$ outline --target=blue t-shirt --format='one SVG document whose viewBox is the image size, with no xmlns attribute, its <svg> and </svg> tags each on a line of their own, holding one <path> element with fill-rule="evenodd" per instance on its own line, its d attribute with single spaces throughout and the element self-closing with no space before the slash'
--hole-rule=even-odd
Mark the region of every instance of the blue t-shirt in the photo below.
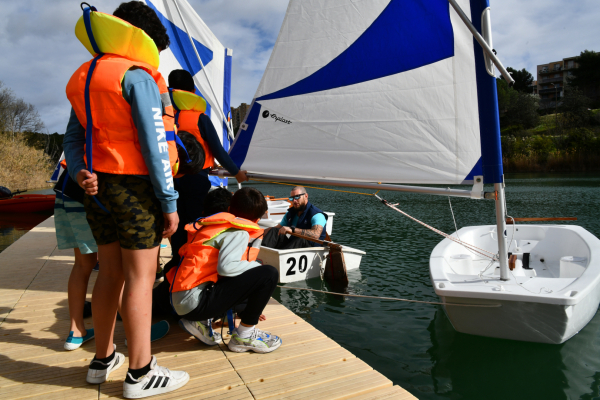
<svg viewBox="0 0 600 400">
<path fill-rule="evenodd" d="M 155 122 L 155 113 L 153 109 L 158 109 L 164 111 L 159 91 L 154 79 L 145 71 L 140 69 L 126 71 L 122 83 L 122 89 L 123 97 L 131 106 L 132 119 L 137 129 L 141 152 L 150 175 L 139 176 L 151 181 L 156 195 L 161 204 L 163 212 L 170 213 L 177 211 L 176 201 L 179 195 L 174 188 L 173 178 L 170 173 L 170 164 L 168 152 L 166 148 L 166 138 L 163 134 L 157 137 Z M 74 179 L 79 171 L 86 168 L 83 158 L 85 141 L 85 129 L 79 121 L 72 108 L 68 125 L 65 134 L 63 146 L 70 176 Z M 169 166 L 167 172 L 164 166 Z"/>
<path fill-rule="evenodd" d="M 311 227 L 318 225 L 325 227 L 327 222 L 325 216 L 321 213 L 316 213 L 311 219 Z M 288 213 L 286 213 L 279 224 L 282 226 L 296 226 L 298 221 L 299 215 L 295 212 L 294 211 L 293 216 L 291 223 L 290 224 L 287 218 Z"/>
</svg>

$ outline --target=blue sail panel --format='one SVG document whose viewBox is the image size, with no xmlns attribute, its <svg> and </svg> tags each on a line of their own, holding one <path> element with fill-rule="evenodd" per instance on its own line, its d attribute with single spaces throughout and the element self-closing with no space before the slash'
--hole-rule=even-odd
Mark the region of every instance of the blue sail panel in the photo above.
<svg viewBox="0 0 600 400">
<path fill-rule="evenodd" d="M 454 56 L 454 42 L 453 31 L 449 13 L 449 5 L 447 0 L 429 0 L 425 2 L 414 0 L 392 0 L 379 16 L 357 40 L 331 62 L 309 76 L 285 88 L 259 98 L 257 100 L 270 100 L 327 90 L 376 79 L 421 67 Z"/>
<path fill-rule="evenodd" d="M 194 49 L 191 44 L 188 35 L 159 11 L 150 0 L 146 0 L 147 5 L 155 11 L 161 22 L 165 27 L 171 42 L 169 48 L 183 69 L 186 69 L 193 76 L 203 69 L 195 54 Z M 213 52 L 195 39 L 192 39 L 204 66 L 211 62 L 213 58 Z"/>
</svg>

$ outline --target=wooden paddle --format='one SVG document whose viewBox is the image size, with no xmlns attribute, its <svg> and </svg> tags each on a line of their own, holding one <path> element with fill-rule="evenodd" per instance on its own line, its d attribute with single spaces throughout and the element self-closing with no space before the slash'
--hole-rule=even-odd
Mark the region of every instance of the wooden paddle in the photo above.
<svg viewBox="0 0 600 400">
<path fill-rule="evenodd" d="M 514 218 L 515 223 L 516 222 L 531 222 L 552 221 L 575 221 L 578 219 L 575 217 L 543 217 L 541 218 Z M 513 218 L 507 218 L 506 221 L 507 224 L 512 224 L 513 222 Z"/>
</svg>

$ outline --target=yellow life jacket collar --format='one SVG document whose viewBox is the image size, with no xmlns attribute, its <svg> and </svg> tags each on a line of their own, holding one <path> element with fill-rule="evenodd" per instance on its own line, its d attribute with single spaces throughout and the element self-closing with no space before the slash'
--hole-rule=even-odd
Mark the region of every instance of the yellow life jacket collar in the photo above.
<svg viewBox="0 0 600 400">
<path fill-rule="evenodd" d="M 119 18 L 112 15 L 94 11 L 90 12 L 90 20 L 93 36 L 100 52 L 118 55 L 134 61 L 144 62 L 158 69 L 159 63 L 159 51 L 154 41 L 142 30 Z M 97 54 L 94 50 L 87 32 L 84 20 L 84 15 L 78 21 L 75 28 L 75 34 L 78 39 L 93 56 Z"/>
<path fill-rule="evenodd" d="M 206 109 L 206 100 L 200 96 L 199 96 L 194 93 L 182 90 L 171 89 L 172 101 L 174 105 L 178 111 L 194 111 L 202 113 L 205 113 Z"/>
</svg>

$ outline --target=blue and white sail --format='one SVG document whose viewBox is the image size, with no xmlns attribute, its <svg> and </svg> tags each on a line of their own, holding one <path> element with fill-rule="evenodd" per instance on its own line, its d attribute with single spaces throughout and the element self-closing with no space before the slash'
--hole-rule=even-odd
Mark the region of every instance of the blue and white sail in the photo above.
<svg viewBox="0 0 600 400">
<path fill-rule="evenodd" d="M 64 169 L 61 164 L 61 163 L 65 158 L 64 152 L 62 152 L 61 156 L 57 163 L 54 170 L 48 183 L 56 183 L 58 180 L 60 176 L 63 173 Z"/>
<path fill-rule="evenodd" d="M 177 69 L 185 69 L 192 74 L 196 87 L 196 92 L 208 101 L 206 113 L 210 118 L 219 134 L 224 148 L 228 152 L 230 145 L 229 141 L 231 126 L 228 131 L 230 114 L 232 49 L 225 48 L 186 0 L 142 0 L 155 11 L 161 21 L 166 28 L 171 42 L 169 48 L 161 52 L 159 70 L 166 80 L 171 71 Z M 210 177 L 212 186 L 227 185 L 227 180 L 214 177 Z"/>
<path fill-rule="evenodd" d="M 487 169 L 486 182 L 493 183 L 502 177 L 495 79 L 487 70 L 481 47 L 447 0 L 375 0 L 371 1 L 325 0 L 305 1 L 291 0 L 280 33 L 250 109 L 230 153 L 236 164 L 250 172 L 288 177 L 373 182 L 435 184 L 465 184 Z M 489 5 L 487 0 L 458 0 L 458 4 L 481 32 L 482 13 Z"/>
</svg>

